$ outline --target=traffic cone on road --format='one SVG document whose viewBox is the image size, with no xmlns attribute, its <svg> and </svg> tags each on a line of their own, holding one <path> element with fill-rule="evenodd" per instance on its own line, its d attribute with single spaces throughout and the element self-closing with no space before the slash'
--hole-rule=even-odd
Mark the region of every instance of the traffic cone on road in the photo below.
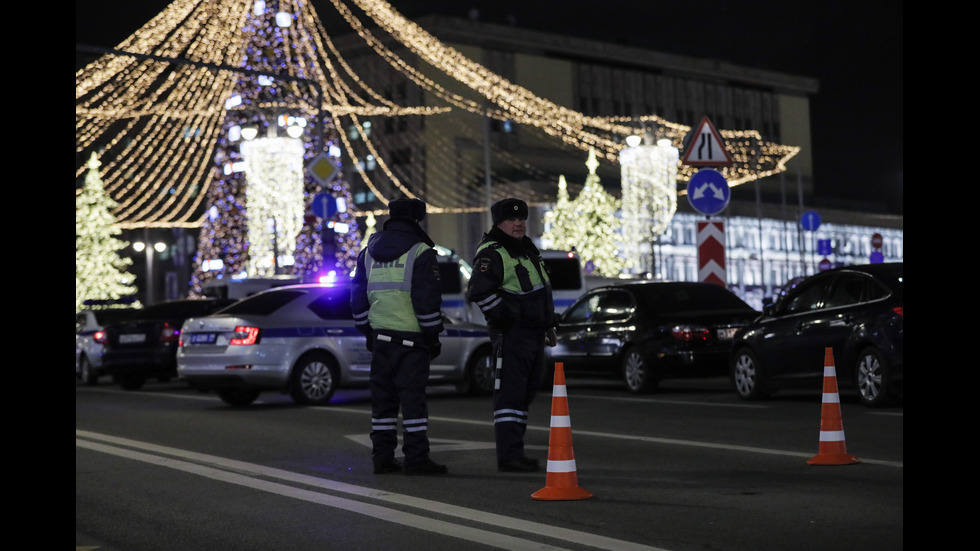
<svg viewBox="0 0 980 551">
<path fill-rule="evenodd" d="M 547 467 L 546 487 L 534 493 L 531 497 L 538 500 L 579 500 L 592 498 L 593 494 L 578 486 L 576 465 L 573 452 L 568 403 L 563 368 L 563 363 L 555 363 L 552 406 Z"/>
<path fill-rule="evenodd" d="M 844 465 L 858 463 L 859 459 L 847 453 L 845 443 L 835 365 L 833 355 L 833 349 L 829 347 L 825 349 L 825 358 L 821 423 L 818 454 L 809 460 L 807 464 L 816 465 Z"/>
</svg>

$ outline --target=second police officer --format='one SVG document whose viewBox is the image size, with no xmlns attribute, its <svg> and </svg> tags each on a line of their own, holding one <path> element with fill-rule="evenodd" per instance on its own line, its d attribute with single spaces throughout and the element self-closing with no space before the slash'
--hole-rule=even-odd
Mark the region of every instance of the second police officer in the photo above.
<svg viewBox="0 0 980 551">
<path fill-rule="evenodd" d="M 539 390 L 545 361 L 544 345 L 554 346 L 557 321 L 549 276 L 539 251 L 527 235 L 528 206 L 522 199 L 508 198 L 495 203 L 491 208 L 493 226 L 479 244 L 473 263 L 473 273 L 468 286 L 468 299 L 480 307 L 488 324 L 496 363 L 493 399 L 494 423 L 498 469 L 503 472 L 533 472 L 540 468 L 538 460 L 525 455 L 524 443 L 529 407 Z"/>
</svg>

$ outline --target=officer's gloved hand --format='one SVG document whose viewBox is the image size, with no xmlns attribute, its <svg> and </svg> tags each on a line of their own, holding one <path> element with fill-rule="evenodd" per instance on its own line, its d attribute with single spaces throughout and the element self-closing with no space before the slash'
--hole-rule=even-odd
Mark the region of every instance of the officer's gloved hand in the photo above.
<svg viewBox="0 0 980 551">
<path fill-rule="evenodd" d="M 549 327 L 546 333 L 545 342 L 547 346 L 552 347 L 556 346 L 557 340 L 556 329 L 553 327 Z"/>
<path fill-rule="evenodd" d="M 429 352 L 430 359 L 435 359 L 440 355 L 441 351 L 441 344 L 438 335 L 426 337 L 425 345 Z"/>
<path fill-rule="evenodd" d="M 369 352 L 373 352 L 373 348 L 375 339 L 375 335 L 373 331 L 366 335 L 366 347 Z"/>
</svg>

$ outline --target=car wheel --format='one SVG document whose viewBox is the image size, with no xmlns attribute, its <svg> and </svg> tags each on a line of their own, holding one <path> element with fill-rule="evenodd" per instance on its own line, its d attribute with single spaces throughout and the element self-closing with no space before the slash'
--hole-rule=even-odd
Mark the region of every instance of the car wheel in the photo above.
<svg viewBox="0 0 980 551">
<path fill-rule="evenodd" d="M 144 385 L 146 381 L 146 377 L 141 375 L 125 375 L 118 378 L 120 386 L 125 390 L 130 390 L 132 391 L 141 389 Z"/>
<path fill-rule="evenodd" d="M 290 394 L 295 403 L 307 405 L 324 405 L 328 403 L 333 395 L 339 382 L 338 370 L 330 357 L 321 353 L 312 353 L 302 357 L 293 368 L 290 384 Z"/>
<path fill-rule="evenodd" d="M 85 384 L 90 386 L 97 385 L 99 377 L 97 372 L 93 369 L 89 360 L 84 355 L 80 359 L 80 375 L 81 379 Z"/>
<path fill-rule="evenodd" d="M 889 391 L 888 385 L 889 365 L 887 361 L 875 348 L 870 347 L 862 350 L 858 356 L 855 368 L 855 383 L 862 403 L 871 407 L 882 407 L 890 404 L 893 398 Z"/>
<path fill-rule="evenodd" d="M 491 363 L 490 347 L 481 347 L 475 351 L 468 362 L 466 371 L 467 375 L 467 389 L 469 394 L 476 396 L 485 396 L 491 394 L 494 388 L 494 372 Z"/>
<path fill-rule="evenodd" d="M 646 362 L 638 350 L 634 349 L 628 349 L 625 353 L 622 360 L 622 372 L 628 391 L 635 393 L 643 393 L 651 391 L 656 387 L 657 382 L 654 376 L 652 367 Z"/>
<path fill-rule="evenodd" d="M 241 407 L 247 406 L 253 403 L 260 395 L 259 391 L 244 389 L 224 389 L 217 392 L 220 399 L 227 404 L 232 406 Z"/>
<path fill-rule="evenodd" d="M 764 388 L 759 364 L 754 354 L 749 349 L 740 349 L 733 355 L 731 363 L 731 376 L 737 395 L 744 400 L 756 400 L 765 398 L 769 394 Z"/>
</svg>

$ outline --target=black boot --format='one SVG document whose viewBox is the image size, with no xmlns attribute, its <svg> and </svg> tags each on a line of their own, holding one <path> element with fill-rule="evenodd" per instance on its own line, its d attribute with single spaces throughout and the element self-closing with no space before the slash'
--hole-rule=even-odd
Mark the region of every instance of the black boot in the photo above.
<svg viewBox="0 0 980 551">
<path fill-rule="evenodd" d="M 435 463 L 431 459 L 427 458 L 422 463 L 410 465 L 406 465 L 405 469 L 406 475 L 423 475 L 444 474 L 448 472 L 448 468 L 444 465 Z"/>
<path fill-rule="evenodd" d="M 402 470 L 402 464 L 393 458 L 388 460 L 377 463 L 374 466 L 374 474 L 385 474 L 394 472 L 398 472 Z"/>
</svg>

